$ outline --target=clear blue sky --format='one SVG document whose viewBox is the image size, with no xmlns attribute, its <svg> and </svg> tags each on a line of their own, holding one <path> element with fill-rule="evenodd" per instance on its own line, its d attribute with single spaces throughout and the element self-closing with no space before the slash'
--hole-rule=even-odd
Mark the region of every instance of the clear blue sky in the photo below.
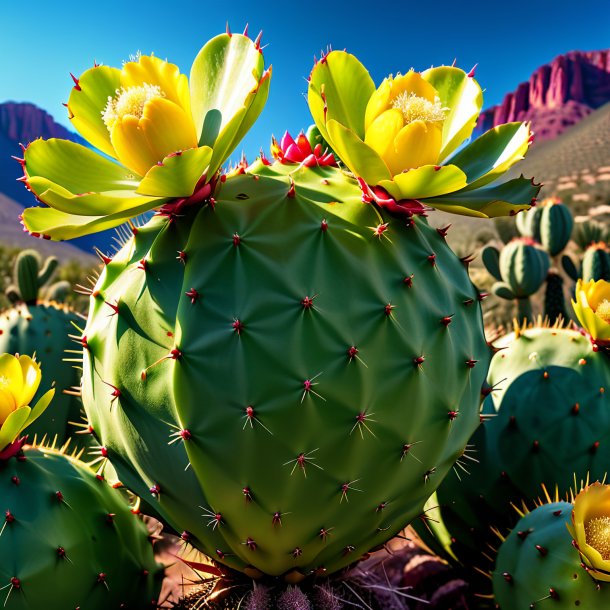
<svg viewBox="0 0 610 610">
<path fill-rule="evenodd" d="M 248 155 L 254 156 L 262 145 L 267 151 L 270 134 L 281 135 L 286 128 L 296 133 L 311 122 L 303 95 L 314 55 L 330 44 L 337 49 L 346 48 L 365 64 L 377 83 L 388 73 L 451 63 L 456 57 L 458 66 L 468 70 L 478 62 L 477 78 L 485 90 L 485 107 L 493 105 L 540 65 L 569 50 L 592 50 L 610 47 L 610 2 L 606 0 L 494 0 L 470 2 L 466 0 L 404 0 L 388 2 L 383 0 L 285 0 L 276 2 L 229 0 L 167 1 L 69 0 L 30 0 L 26 3 L 0 0 L 0 100 L 31 101 L 49 111 L 61 124 L 70 125 L 61 103 L 67 100 L 71 83 L 69 71 L 77 75 L 96 62 L 117 66 L 138 50 L 145 54 L 152 52 L 179 65 L 188 74 L 193 57 L 206 40 L 224 30 L 227 19 L 235 32 L 249 22 L 254 37 L 262 28 L 266 62 L 274 65 L 269 101 L 261 117 L 242 145 Z"/>
</svg>

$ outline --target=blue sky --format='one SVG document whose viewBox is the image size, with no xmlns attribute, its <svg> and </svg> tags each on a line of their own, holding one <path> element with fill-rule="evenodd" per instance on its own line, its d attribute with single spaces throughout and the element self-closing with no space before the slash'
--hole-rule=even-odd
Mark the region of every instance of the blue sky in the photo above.
<svg viewBox="0 0 610 610">
<path fill-rule="evenodd" d="M 478 62 L 476 76 L 485 91 L 485 107 L 500 102 L 505 93 L 527 78 L 536 67 L 569 50 L 592 50 L 610 47 L 610 1 L 580 0 L 576 3 L 563 0 L 489 0 L 485 2 L 430 0 L 389 2 L 382 0 L 310 0 L 274 2 L 231 0 L 190 2 L 179 0 L 126 2 L 117 0 L 73 1 L 34 0 L 24 3 L 0 0 L 0 100 L 31 101 L 48 110 L 61 124 L 70 125 L 61 103 L 67 100 L 71 83 L 69 72 L 78 75 L 94 62 L 117 66 L 138 50 L 145 54 L 152 52 L 179 65 L 188 74 L 192 60 L 205 41 L 224 30 L 227 19 L 235 32 L 248 23 L 253 37 L 262 29 L 266 62 L 274 65 L 269 103 L 242 145 L 249 156 L 254 156 L 262 145 L 267 149 L 271 133 L 280 136 L 285 129 L 297 132 L 312 122 L 303 96 L 314 56 L 330 44 L 334 49 L 347 48 L 366 65 L 376 82 L 391 72 L 421 69 L 457 60 L 457 65 L 467 70 Z"/>
</svg>

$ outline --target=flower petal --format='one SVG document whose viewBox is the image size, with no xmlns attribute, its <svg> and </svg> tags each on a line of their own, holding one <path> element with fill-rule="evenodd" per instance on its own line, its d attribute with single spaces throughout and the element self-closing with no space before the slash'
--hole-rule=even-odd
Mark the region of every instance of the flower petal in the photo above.
<svg viewBox="0 0 610 610">
<path fill-rule="evenodd" d="M 212 158 L 208 172 L 210 176 L 215 174 L 259 116 L 266 102 L 268 96 L 271 76 L 271 67 L 264 74 L 260 82 L 247 96 L 241 109 L 237 110 L 232 118 L 221 130 L 214 142 Z"/>
<path fill-rule="evenodd" d="M 7 418 L 17 408 L 17 404 L 14 397 L 10 392 L 0 388 L 0 427 Z M 0 451 L 1 449 L 4 447 L 0 447 Z"/>
<path fill-rule="evenodd" d="M 140 127 L 143 131 L 150 147 L 155 153 L 156 162 L 160 161 L 171 153 L 197 147 L 197 137 L 192 119 L 181 107 L 173 102 L 163 98 L 154 98 L 146 103 L 143 115 L 140 121 Z"/>
<path fill-rule="evenodd" d="M 258 89 L 264 70 L 264 59 L 258 48 L 247 36 L 222 34 L 207 42 L 195 58 L 190 72 L 190 85 L 192 112 L 200 145 L 206 145 L 215 148 L 215 142 L 218 136 L 231 122 L 235 115 L 242 111 L 252 91 Z"/>
<path fill-rule="evenodd" d="M 390 109 L 382 112 L 371 124 L 366 131 L 364 142 L 379 154 L 381 158 L 387 162 L 387 158 L 394 156 L 394 140 L 404 126 L 404 120 L 401 111 L 397 109 Z"/>
<path fill-rule="evenodd" d="M 461 190 L 445 195 L 424 199 L 422 203 L 443 211 L 469 216 L 485 218 L 514 215 L 520 211 L 529 209 L 532 198 L 537 196 L 540 186 L 533 185 L 530 180 L 522 177 L 491 186 L 470 191 Z"/>
<path fill-rule="evenodd" d="M 367 132 L 372 124 L 380 114 L 387 110 L 390 106 L 391 93 L 392 89 L 392 78 L 386 78 L 370 97 L 366 107 L 365 116 L 365 132 Z"/>
<path fill-rule="evenodd" d="M 438 123 L 432 123 L 418 120 L 405 125 L 396 136 L 393 147 L 384 158 L 393 176 L 397 175 L 406 170 L 436 163 L 441 146 L 442 128 Z"/>
<path fill-rule="evenodd" d="M 422 73 L 422 77 L 432 85 L 438 93 L 443 107 L 449 108 L 443 126 L 443 142 L 439 159 L 443 160 L 471 135 L 474 129 L 483 104 L 483 95 L 480 87 L 474 78 L 470 77 L 461 69 L 443 66 L 429 69 Z"/>
<path fill-rule="evenodd" d="M 28 178 L 41 177 L 61 186 L 75 194 L 93 191 L 102 191 L 133 188 L 137 187 L 137 182 L 127 169 L 105 158 L 99 154 L 81 145 L 67 140 L 55 139 L 44 140 L 40 139 L 33 142 L 28 146 L 25 152 L 25 170 Z"/>
<path fill-rule="evenodd" d="M 24 406 L 17 409 L 11 413 L 0 427 L 0 450 L 2 450 L 15 440 L 23 429 L 27 421 L 31 411 L 30 407 Z"/>
<path fill-rule="evenodd" d="M 326 127 L 327 121 L 334 120 L 353 132 L 358 138 L 363 139 L 365 134 L 365 115 L 368 102 L 375 91 L 375 85 L 369 73 L 356 57 L 344 51 L 332 51 L 316 64 L 311 73 L 308 92 L 308 103 L 316 125 L 324 138 L 335 149 Z"/>
<path fill-rule="evenodd" d="M 22 369 L 18 359 L 11 354 L 5 353 L 0 356 L 0 388 L 10 393 L 14 398 L 16 406 L 21 406 L 19 400 L 22 394 L 24 383 Z"/>
<path fill-rule="evenodd" d="M 326 125 L 333 149 L 349 169 L 358 176 L 364 179 L 367 184 L 376 185 L 379 181 L 391 179 L 391 174 L 387 166 L 377 152 L 363 142 L 354 132 L 335 120 L 330 119 Z"/>
<path fill-rule="evenodd" d="M 116 157 L 110 138 L 109 132 L 102 118 L 102 113 L 106 106 L 109 97 L 114 97 L 121 84 L 121 70 L 106 66 L 97 66 L 84 72 L 78 80 L 78 85 L 72 88 L 68 103 L 68 107 L 72 125 L 88 142 L 111 157 Z"/>
<path fill-rule="evenodd" d="M 32 409 L 30 414 L 24 427 L 28 426 L 36 420 L 46 410 L 54 396 L 56 390 L 52 388 L 45 393 L 36 403 Z"/>
<path fill-rule="evenodd" d="M 19 363 L 22 369 L 23 381 L 23 387 L 19 402 L 20 405 L 29 405 L 37 390 L 41 379 L 41 375 L 40 364 L 25 354 L 19 357 Z"/>
<path fill-rule="evenodd" d="M 22 218 L 26 230 L 33 234 L 46 237 L 58 241 L 79 237 L 119 226 L 128 220 L 151 209 L 163 203 L 167 199 L 149 198 L 138 196 L 137 201 L 146 201 L 143 205 L 113 214 L 96 216 L 68 213 L 52 208 L 34 207 L 24 210 Z"/>
<path fill-rule="evenodd" d="M 590 281 L 585 287 L 587 300 L 592 309 L 597 310 L 598 306 L 605 300 L 610 300 L 610 282 L 603 280 L 598 280 L 596 281 Z"/>
<path fill-rule="evenodd" d="M 420 199 L 450 193 L 466 186 L 466 176 L 460 169 L 452 165 L 439 167 L 431 165 L 425 165 L 397 175 L 390 181 L 382 181 L 378 184 L 389 192 L 391 196 L 398 200 Z"/>
<path fill-rule="evenodd" d="M 179 154 L 170 155 L 163 160 L 162 164 L 153 166 L 146 175 L 140 184 L 136 192 L 140 194 L 156 197 L 188 197 L 193 194 L 197 183 L 208 168 L 212 155 L 212 151 L 208 146 L 186 150 Z"/>
<path fill-rule="evenodd" d="M 189 118 L 191 117 L 191 109 L 189 88 L 187 76 L 180 73 L 178 66 L 153 56 L 140 56 L 137 61 L 126 62 L 123 66 L 121 73 L 121 84 L 124 88 L 146 84 L 158 86 L 165 95 L 165 99 L 171 101 L 180 106 Z"/>
<path fill-rule="evenodd" d="M 144 131 L 140 125 L 140 119 L 132 115 L 126 115 L 116 121 L 112 129 L 111 138 L 116 154 L 120 161 L 127 167 L 140 176 L 144 176 L 152 166 L 156 164 L 160 160 L 157 155 L 157 151 L 153 149 L 148 140 Z"/>
<path fill-rule="evenodd" d="M 413 70 L 409 70 L 406 74 L 397 76 L 391 80 L 391 99 L 395 98 L 402 93 L 413 94 L 418 97 L 421 97 L 433 103 L 438 96 L 436 89 L 417 72 Z"/>
<path fill-rule="evenodd" d="M 515 122 L 500 125 L 491 129 L 472 142 L 451 158 L 451 163 L 461 168 L 467 174 L 469 184 L 466 190 L 478 188 L 494 181 L 511 168 L 514 164 L 523 159 L 529 147 L 529 142 L 531 133 L 528 124 Z"/>
</svg>

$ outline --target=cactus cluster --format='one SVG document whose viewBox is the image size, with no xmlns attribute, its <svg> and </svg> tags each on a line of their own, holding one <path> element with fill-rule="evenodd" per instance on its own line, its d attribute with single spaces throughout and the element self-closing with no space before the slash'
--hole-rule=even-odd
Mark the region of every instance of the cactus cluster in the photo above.
<svg viewBox="0 0 610 610">
<path fill-rule="evenodd" d="M 92 295 L 84 361 L 83 396 L 91 424 L 124 483 L 140 495 L 154 498 L 155 509 L 193 545 L 240 571 L 253 567 L 271 575 L 329 573 L 353 562 L 372 547 L 382 544 L 414 517 L 461 452 L 478 421 L 478 402 L 488 360 L 478 296 L 461 261 L 451 252 L 442 234 L 421 218 L 395 219 L 362 202 L 358 184 L 335 167 L 308 168 L 259 162 L 224 183 L 213 205 L 186 211 L 182 217 L 158 216 L 138 231 L 105 268 Z"/>
<path fill-rule="evenodd" d="M 27 448 L 9 460 L 0 461 L 0 496 L 4 515 L 0 538 L 0 586 L 3 592 L 3 607 L 9 610 L 64 610 L 78 608 L 82 610 L 107 610 L 157 608 L 162 570 L 155 562 L 146 526 L 132 512 L 121 494 L 76 459 L 51 448 Z"/>
<path fill-rule="evenodd" d="M 65 361 L 69 358 L 68 350 L 74 350 L 74 343 L 68 336 L 76 332 L 75 325 L 80 322 L 79 315 L 68 306 L 52 299 L 65 291 L 65 282 L 57 282 L 47 287 L 57 266 L 57 259 L 50 257 L 43 262 L 36 251 L 26 249 L 17 256 L 14 264 L 13 283 L 6 289 L 6 294 L 14 303 L 13 307 L 0 313 L 0 353 L 21 354 L 35 354 L 43 369 L 48 384 L 54 383 L 57 390 L 52 409 L 47 410 L 27 431 L 32 436 L 56 438 L 63 443 L 75 430 L 70 421 L 78 422 L 81 418 L 82 405 L 80 399 L 73 392 L 74 388 L 80 386 L 80 371 Z M 34 399 L 41 398 L 41 392 Z"/>
<path fill-rule="evenodd" d="M 466 565 L 481 566 L 481 542 L 486 540 L 493 545 L 490 527 L 509 527 L 516 516 L 510 504 L 524 500 L 529 501 L 540 494 L 541 483 L 565 495 L 574 483 L 574 477 L 600 479 L 606 475 L 610 458 L 610 364 L 606 356 L 592 346 L 588 338 L 577 331 L 559 327 L 522 328 L 494 343 L 497 352 L 491 362 L 485 399 L 482 410 L 483 423 L 471 438 L 471 455 L 477 458 L 466 465 L 471 475 L 451 473 L 438 488 L 436 500 L 439 505 L 440 523 L 429 522 L 429 526 L 439 534 L 434 545 L 444 544 L 444 553 L 455 556 Z M 423 536 L 428 536 L 425 528 L 419 526 Z"/>
</svg>

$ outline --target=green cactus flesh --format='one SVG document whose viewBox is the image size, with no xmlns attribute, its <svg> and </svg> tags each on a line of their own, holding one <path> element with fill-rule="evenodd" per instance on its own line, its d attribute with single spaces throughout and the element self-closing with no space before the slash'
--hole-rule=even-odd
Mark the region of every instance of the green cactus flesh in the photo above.
<svg viewBox="0 0 610 610">
<path fill-rule="evenodd" d="M 390 538 L 416 516 L 458 456 L 478 423 L 479 396 L 489 359 L 477 292 L 460 261 L 424 218 L 385 217 L 372 205 L 362 203 L 357 182 L 336 168 L 308 168 L 257 163 L 244 174 L 228 178 L 213 205 L 188 209 L 178 217 L 157 215 L 128 242 L 103 271 L 92 296 L 84 357 L 83 400 L 91 423 L 124 484 L 153 502 L 158 513 L 197 548 L 237 569 L 255 568 L 267 574 L 334 572 Z"/>
<path fill-rule="evenodd" d="M 431 529 L 445 531 L 445 535 L 431 541 L 437 549 L 443 544 L 447 553 L 456 556 L 466 565 L 482 566 L 481 543 L 486 540 L 493 545 L 490 526 L 511 527 L 516 517 L 510 502 L 530 501 L 542 494 L 541 484 L 564 495 L 574 484 L 575 477 L 580 481 L 589 475 L 592 480 L 605 478 L 610 459 L 610 363 L 604 354 L 595 351 L 588 340 L 577 331 L 558 328 L 531 328 L 505 337 L 493 345 L 500 350 L 492 358 L 488 381 L 493 390 L 485 400 L 482 413 L 484 422 L 471 438 L 470 455 L 479 460 L 465 462 L 470 475 L 450 473 L 436 492 L 442 525 L 431 523 Z M 424 530 L 421 535 L 430 538 L 430 534 Z"/>
<path fill-rule="evenodd" d="M 552 608 L 558 610 L 578 608 L 594 610 L 610 607 L 610 586 L 606 583 L 596 583 L 581 566 L 581 560 L 566 526 L 571 521 L 572 505 L 566 502 L 555 502 L 541 506 L 522 517 L 500 547 L 497 556 L 495 569 L 492 576 L 495 601 L 499 610 L 522 610 L 530 608 Z"/>
<path fill-rule="evenodd" d="M 69 357 L 65 350 L 74 350 L 76 346 L 68 335 L 76 333 L 74 324 L 82 322 L 75 313 L 66 306 L 51 302 L 40 302 L 34 305 L 21 304 L 0 314 L 0 353 L 18 353 L 31 356 L 35 354 L 40 363 L 44 378 L 48 383 L 55 382 L 56 394 L 49 408 L 28 428 L 27 433 L 32 439 L 36 434 L 40 440 L 45 434 L 51 441 L 56 437 L 61 444 L 77 429 L 68 423 L 81 421 L 82 404 L 78 397 L 64 394 L 64 390 L 80 385 L 81 372 L 70 363 L 63 360 Z M 43 384 L 34 398 L 32 404 L 36 402 L 49 385 Z"/>
<path fill-rule="evenodd" d="M 4 515 L 0 538 L 0 583 L 3 605 L 6 610 L 103 610 L 156 608 L 163 570 L 156 563 L 146 527 L 131 511 L 121 494 L 95 475 L 82 463 L 58 452 L 46 449 L 26 449 L 23 455 L 0 463 L 0 496 Z"/>
</svg>

